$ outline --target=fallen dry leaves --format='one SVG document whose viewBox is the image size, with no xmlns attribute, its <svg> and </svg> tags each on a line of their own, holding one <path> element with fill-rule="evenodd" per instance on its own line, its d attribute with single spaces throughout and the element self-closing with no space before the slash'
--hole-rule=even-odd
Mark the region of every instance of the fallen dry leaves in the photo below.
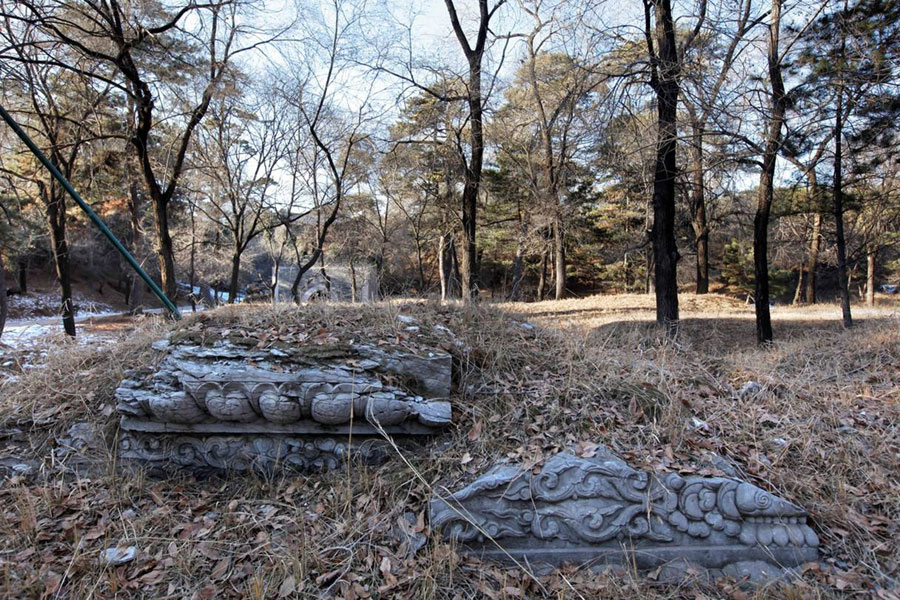
<svg viewBox="0 0 900 600">
<path fill-rule="evenodd" d="M 895 317 L 874 318 L 845 333 L 828 322 L 781 322 L 782 339 L 770 350 L 752 346 L 752 321 L 686 321 L 677 344 L 663 343 L 654 327 L 638 321 L 615 321 L 629 300 L 618 296 L 611 309 L 577 300 L 578 309 L 611 315 L 603 325 L 573 326 L 564 303 L 550 303 L 536 328 L 526 322 L 542 305 L 471 308 L 418 302 L 273 310 L 265 307 L 233 307 L 190 320 L 179 330 L 201 341 L 215 334 L 252 346 L 309 345 L 328 348 L 358 341 L 399 343 L 416 352 L 439 346 L 455 355 L 454 430 L 404 452 L 418 474 L 399 459 L 374 468 L 353 464 L 345 471 L 311 476 L 294 474 L 151 478 L 146 472 L 121 470 L 111 450 L 117 432 L 111 395 L 124 370 L 152 362 L 149 343 L 161 335 L 161 327 L 123 339 L 114 350 L 51 352 L 45 366 L 2 388 L 0 454 L 36 465 L 30 472 L 8 472 L 0 485 L 0 592 L 6 597 L 313 598 L 659 598 L 838 597 L 852 594 L 895 599 L 900 555 L 900 407 L 900 327 Z M 669 586 L 625 572 L 590 573 L 569 567 L 541 577 L 468 558 L 430 534 L 425 511 L 432 487 L 455 489 L 503 458 L 538 470 L 543 460 L 564 448 L 592 457 L 604 443 L 636 466 L 661 471 L 718 475 L 728 468 L 808 508 L 824 545 L 823 565 L 809 565 L 800 584 L 752 593 L 731 582 L 687 588 Z M 102 443 L 96 448 L 65 454 L 57 444 L 74 421 L 98 422 Z M 114 546 L 136 546 L 137 558 L 118 567 L 102 563 L 103 551 Z M 748 380 L 759 383 L 758 391 L 745 397 L 737 393 Z M 695 302 L 707 311 L 715 299 Z"/>
</svg>

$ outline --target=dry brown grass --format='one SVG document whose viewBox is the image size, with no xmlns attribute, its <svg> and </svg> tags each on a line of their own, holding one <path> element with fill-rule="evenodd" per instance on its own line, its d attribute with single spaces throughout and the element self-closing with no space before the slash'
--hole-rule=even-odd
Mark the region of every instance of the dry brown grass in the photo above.
<svg viewBox="0 0 900 600">
<path fill-rule="evenodd" d="M 278 597 L 290 597 L 517 598 L 528 597 L 581 598 L 718 597 L 742 594 L 728 583 L 680 589 L 629 576 L 597 575 L 567 568 L 537 582 L 521 571 L 476 563 L 433 538 L 414 556 L 394 532 L 407 514 L 427 536 L 426 501 L 433 486 L 454 489 L 503 457 L 529 464 L 583 441 L 606 443 L 638 467 L 714 474 L 712 454 L 724 456 L 753 481 L 807 507 L 821 536 L 828 570 L 809 569 L 799 585 L 758 591 L 756 597 L 835 597 L 851 593 L 891 595 L 900 557 L 900 419 L 900 320 L 893 306 L 867 311 L 853 330 L 841 331 L 835 307 L 774 310 L 777 343 L 765 349 L 755 347 L 752 308 L 721 296 L 684 296 L 682 330 L 674 343 L 664 341 L 652 323 L 652 299 L 639 295 L 472 308 L 412 302 L 294 308 L 242 307 L 217 311 L 212 318 L 239 329 L 277 329 L 291 323 L 341 338 L 388 339 L 395 343 L 444 346 L 457 357 L 455 430 L 417 448 L 404 448 L 404 457 L 375 468 L 352 465 L 342 473 L 151 480 L 140 472 L 122 474 L 114 464 L 115 415 L 110 411 L 113 390 L 125 369 L 149 361 L 148 344 L 168 326 L 156 323 L 126 337 L 113 350 L 68 349 L 52 351 L 45 366 L 0 389 L 1 454 L 40 462 L 37 474 L 11 477 L 0 485 L 0 591 L 11 597 Z M 74 421 L 100 422 L 107 442 L 100 448 L 61 458 L 53 443 Z M 103 567 L 98 558 L 105 548 L 115 544 L 137 545 L 140 559 L 118 568 Z M 740 399 L 735 390 L 751 379 L 762 384 L 758 394 Z M 400 311 L 415 317 L 421 330 L 409 333 L 396 317 Z M 74 471 L 78 459 L 94 466 Z"/>
</svg>

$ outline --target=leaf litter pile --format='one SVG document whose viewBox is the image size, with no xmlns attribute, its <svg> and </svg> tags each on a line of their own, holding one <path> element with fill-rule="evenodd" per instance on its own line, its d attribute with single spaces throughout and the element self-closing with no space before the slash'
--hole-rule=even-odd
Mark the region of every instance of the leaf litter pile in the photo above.
<svg viewBox="0 0 900 600">
<path fill-rule="evenodd" d="M 784 324 L 784 341 L 760 350 L 752 342 L 752 322 L 715 325 L 686 321 L 676 342 L 665 342 L 650 324 L 622 320 L 613 327 L 554 327 L 552 310 L 539 320 L 528 320 L 537 304 L 468 307 L 421 302 L 388 302 L 370 305 L 311 304 L 300 308 L 230 307 L 203 314 L 176 325 L 148 322 L 109 347 L 92 349 L 71 345 L 53 349 L 42 366 L 0 385 L 0 591 L 4 597 L 303 598 L 665 598 L 770 597 L 815 598 L 854 595 L 897 598 L 900 554 L 900 323 L 895 316 L 865 320 L 848 332 L 830 324 Z M 115 462 L 117 426 L 113 394 L 125 371 L 152 363 L 151 343 L 168 335 L 200 343 L 223 338 L 252 347 L 385 343 L 417 351 L 440 348 L 454 355 L 454 427 L 376 467 L 351 463 L 342 471 L 307 475 L 292 473 L 157 478 Z M 431 534 L 426 509 L 430 494 L 459 488 L 501 460 L 534 468 L 562 449 L 590 457 L 602 442 L 637 468 L 712 476 L 732 471 L 808 509 L 823 544 L 823 565 L 806 567 L 801 581 L 748 592 L 739 581 L 658 583 L 652 577 L 564 568 L 545 576 L 473 560 Z"/>
</svg>

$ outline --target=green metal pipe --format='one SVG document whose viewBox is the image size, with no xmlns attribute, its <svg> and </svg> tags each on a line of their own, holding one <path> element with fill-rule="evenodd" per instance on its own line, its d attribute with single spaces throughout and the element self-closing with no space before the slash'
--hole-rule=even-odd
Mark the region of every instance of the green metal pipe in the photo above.
<svg viewBox="0 0 900 600">
<path fill-rule="evenodd" d="M 6 110 L 0 104 L 0 115 L 30 150 L 51 173 L 75 201 L 78 205 L 138 274 L 171 313 L 176 320 L 182 318 L 179 310 L 145 271 L 141 267 L 134 258 L 109 229 L 103 221 L 95 212 L 80 196 L 70 183 L 47 157 L 42 152 Z"/>
</svg>

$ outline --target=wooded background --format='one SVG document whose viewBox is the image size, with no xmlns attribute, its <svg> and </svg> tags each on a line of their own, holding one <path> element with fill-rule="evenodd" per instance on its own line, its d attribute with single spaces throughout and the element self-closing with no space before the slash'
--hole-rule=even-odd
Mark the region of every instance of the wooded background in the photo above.
<svg viewBox="0 0 900 600">
<path fill-rule="evenodd" d="M 842 297 L 845 326 L 851 325 L 851 295 L 873 303 L 877 285 L 898 282 L 900 229 L 897 141 L 900 4 L 875 0 L 802 2 L 779 0 L 604 1 L 450 0 L 417 16 L 414 4 L 334 0 L 278 6 L 231 0 L 205 2 L 22 0 L 2 3 L 0 47 L 1 102 L 173 297 L 202 284 L 227 290 L 232 301 L 250 285 L 264 290 L 276 265 L 299 264 L 299 273 L 333 263 L 374 264 L 383 293 L 534 300 L 602 292 L 655 292 L 658 322 L 674 331 L 678 318 L 678 290 L 719 290 L 754 298 L 759 341 L 770 341 L 769 302 L 809 302 Z M 58 279 L 65 330 L 75 335 L 72 274 L 116 288 L 133 307 L 150 300 L 135 276 L 7 128 L 0 131 L 0 256 L 10 293 L 27 291 L 29 272 L 52 267 Z M 0 293 L 0 331 L 7 295 Z"/>
</svg>

